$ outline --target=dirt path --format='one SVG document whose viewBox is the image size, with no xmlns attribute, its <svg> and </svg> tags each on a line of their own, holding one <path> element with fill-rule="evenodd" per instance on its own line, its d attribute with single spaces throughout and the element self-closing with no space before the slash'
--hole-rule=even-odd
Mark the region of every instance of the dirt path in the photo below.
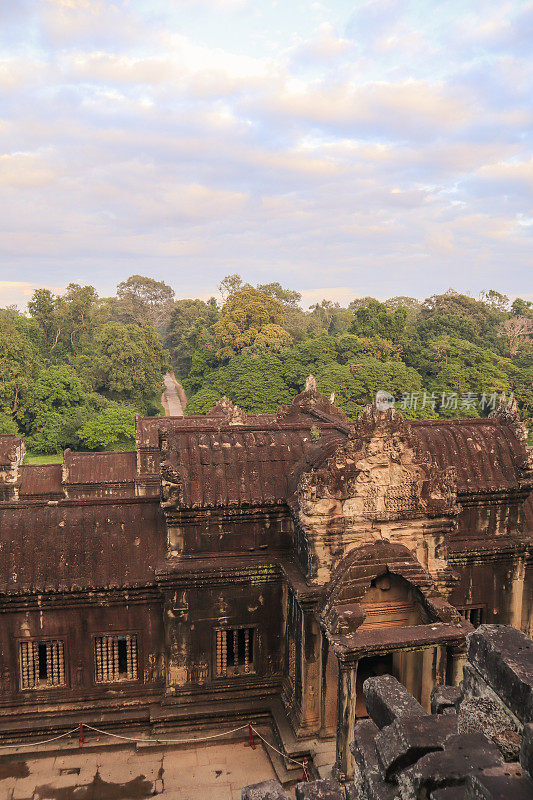
<svg viewBox="0 0 533 800">
<path fill-rule="evenodd" d="M 164 377 L 165 391 L 162 397 L 162 404 L 165 410 L 165 416 L 183 416 L 183 411 L 186 404 L 186 397 L 184 389 L 177 381 L 173 373 L 169 372 Z"/>
</svg>

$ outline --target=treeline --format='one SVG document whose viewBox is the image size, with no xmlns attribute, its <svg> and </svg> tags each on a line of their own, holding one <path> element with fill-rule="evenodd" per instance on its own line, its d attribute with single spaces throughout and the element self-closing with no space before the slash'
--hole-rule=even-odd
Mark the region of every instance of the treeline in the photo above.
<svg viewBox="0 0 533 800">
<path fill-rule="evenodd" d="M 224 394 L 247 412 L 271 412 L 301 391 L 310 372 L 317 377 L 318 389 L 334 399 L 353 419 L 380 390 L 390 392 L 404 416 L 429 418 L 488 415 L 500 394 L 514 392 L 524 418 L 533 419 L 533 304 L 517 297 L 514 301 L 491 289 L 478 299 L 450 290 L 422 301 L 408 297 L 394 297 L 382 303 L 372 297 L 356 298 L 346 307 L 326 300 L 304 311 L 299 293 L 274 283 L 251 286 L 236 275 L 226 276 L 219 287 L 222 300 L 174 299 L 174 290 L 163 282 L 137 275 L 118 285 L 116 297 L 100 299 L 92 286 L 71 285 L 59 296 L 45 289 L 36 290 L 24 315 L 14 308 L 0 309 L 0 432 L 21 433 L 33 452 L 55 453 L 68 446 L 77 449 L 102 449 L 132 442 L 135 413 L 158 414 L 163 372 L 171 365 L 188 393 L 187 413 L 205 413 Z"/>
<path fill-rule="evenodd" d="M 224 299 L 221 307 L 213 300 L 177 300 L 171 315 L 166 341 L 176 373 L 180 376 L 189 396 L 188 413 L 205 413 L 223 393 L 248 412 L 268 412 L 291 400 L 303 387 L 308 374 L 316 375 L 319 390 L 328 395 L 334 392 L 335 400 L 349 416 L 355 417 L 380 389 L 393 394 L 398 408 L 408 417 L 428 418 L 488 415 L 501 393 L 514 391 L 524 418 L 533 416 L 533 303 L 517 298 L 511 303 L 507 297 L 491 289 L 478 300 L 451 290 L 421 301 L 408 297 L 397 297 L 381 302 L 369 297 L 355 299 L 346 307 L 326 300 L 305 311 L 300 307 L 301 295 L 273 283 L 256 286 L 244 284 L 238 275 L 227 276 L 219 287 Z"/>
<path fill-rule="evenodd" d="M 93 287 L 70 284 L 63 295 L 55 295 L 47 289 L 36 289 L 25 315 L 13 308 L 0 309 L 0 433 L 17 433 L 25 436 L 28 449 L 38 453 L 55 453 L 69 447 L 76 449 L 103 449 L 132 442 L 135 413 L 154 414 L 161 413 L 156 401 L 162 391 L 162 376 L 168 368 L 168 356 L 159 336 L 169 316 L 174 294 L 171 288 L 147 278 L 133 276 L 118 286 L 117 297 L 100 299 Z"/>
</svg>

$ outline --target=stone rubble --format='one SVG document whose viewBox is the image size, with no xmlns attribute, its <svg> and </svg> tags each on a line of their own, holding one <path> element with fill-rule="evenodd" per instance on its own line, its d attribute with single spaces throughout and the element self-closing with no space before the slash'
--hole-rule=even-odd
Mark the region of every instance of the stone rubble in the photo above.
<svg viewBox="0 0 533 800">
<path fill-rule="evenodd" d="M 356 721 L 351 749 L 355 763 L 354 780 L 340 785 L 330 780 L 301 783 L 296 786 L 296 800 L 505 800 L 533 800 L 533 642 L 523 633 L 508 625 L 483 625 L 467 636 L 467 661 L 460 687 L 437 686 L 433 691 L 431 701 L 432 714 L 428 714 L 397 680 L 390 675 L 368 678 L 362 686 L 369 718 Z M 242 800 L 286 800 L 288 795 L 276 780 L 243 788 Z"/>
</svg>

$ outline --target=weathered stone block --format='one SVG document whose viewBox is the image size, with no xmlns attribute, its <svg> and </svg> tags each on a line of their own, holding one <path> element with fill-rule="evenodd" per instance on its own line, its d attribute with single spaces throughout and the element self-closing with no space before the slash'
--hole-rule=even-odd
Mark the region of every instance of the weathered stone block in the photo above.
<svg viewBox="0 0 533 800">
<path fill-rule="evenodd" d="M 455 711 L 462 693 L 458 687 L 452 686 L 436 685 L 432 691 L 430 699 L 431 705 L 431 714 L 441 714 L 450 709 Z"/>
<path fill-rule="evenodd" d="M 532 779 L 533 777 L 533 723 L 530 723 L 524 726 L 523 730 L 520 757 L 520 764 L 529 774 Z"/>
<path fill-rule="evenodd" d="M 396 773 L 410 766 L 427 753 L 444 749 L 445 741 L 451 736 L 457 733 L 457 718 L 453 716 L 417 716 L 415 717 L 402 717 L 396 720 L 390 725 L 382 729 L 375 737 L 375 746 L 381 767 L 386 779 L 391 780 Z"/>
<path fill-rule="evenodd" d="M 466 787 L 462 786 L 455 786 L 451 787 L 447 787 L 435 790 L 430 795 L 430 800 L 464 800 Z"/>
<path fill-rule="evenodd" d="M 496 625 L 483 625 L 467 636 L 467 651 L 468 659 L 495 692 L 522 723 L 533 721 L 533 642 L 520 631 L 510 626 Z"/>
<path fill-rule="evenodd" d="M 290 800 L 289 796 L 283 789 L 280 783 L 276 780 L 273 779 L 247 786 L 242 789 L 242 800 Z"/>
<path fill-rule="evenodd" d="M 473 697 L 462 701 L 459 707 L 457 718 L 459 733 L 471 733 L 478 732 L 488 736 L 497 745 L 506 761 L 516 761 L 519 757 L 521 737 L 517 727 L 505 709 L 502 703 L 489 698 Z"/>
<path fill-rule="evenodd" d="M 344 787 L 344 791 L 346 800 L 364 800 L 364 796 L 362 792 L 362 787 L 358 787 L 355 783 L 347 783 Z"/>
<path fill-rule="evenodd" d="M 344 800 L 344 794 L 341 788 L 337 782 L 330 780 L 318 780 L 314 781 L 304 782 L 297 784 L 295 790 L 296 796 L 296 800 Z"/>
<path fill-rule="evenodd" d="M 473 774 L 469 776 L 466 783 L 465 800 L 531 800 L 533 796 L 533 782 L 527 777 L 509 772 L 508 768 L 501 768 L 487 770 L 479 774 Z"/>
<path fill-rule="evenodd" d="M 428 716 L 426 711 L 397 679 L 390 675 L 384 675 L 366 679 L 363 684 L 363 692 L 367 710 L 375 724 L 380 728 L 390 725 L 395 719 L 405 716 L 413 717 L 420 716 Z"/>
<path fill-rule="evenodd" d="M 354 785 L 360 789 L 360 800 L 394 800 L 396 793 L 393 786 L 385 783 L 375 747 L 375 737 L 379 733 L 379 729 L 373 721 L 368 719 L 359 721 L 355 724 L 354 741 L 350 746 L 356 765 L 356 772 L 354 778 Z"/>
<path fill-rule="evenodd" d="M 480 734 L 450 736 L 446 742 L 444 751 L 433 752 L 424 756 L 413 766 L 398 774 L 397 779 L 401 792 L 402 800 L 418 800 L 441 788 L 464 786 L 467 778 L 472 772 L 495 766 L 501 766 L 502 760 L 500 752 L 491 740 Z"/>
</svg>

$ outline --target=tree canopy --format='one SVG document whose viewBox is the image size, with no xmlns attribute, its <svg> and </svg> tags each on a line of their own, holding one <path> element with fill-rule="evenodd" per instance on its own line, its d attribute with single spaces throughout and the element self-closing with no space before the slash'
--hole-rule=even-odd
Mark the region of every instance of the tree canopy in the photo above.
<svg viewBox="0 0 533 800">
<path fill-rule="evenodd" d="M 174 299 L 174 290 L 162 281 L 136 274 L 119 284 L 115 298 L 99 298 L 93 287 L 72 283 L 60 294 L 37 288 L 24 314 L 12 308 L 0 309 L 0 432 L 24 434 L 31 450 L 53 453 L 65 447 L 92 449 L 116 447 L 134 439 L 134 413 L 157 414 L 163 374 L 171 364 L 188 393 L 187 413 L 205 413 L 224 394 L 249 413 L 272 412 L 303 389 L 307 375 L 315 374 L 319 391 L 335 395 L 335 401 L 352 419 L 372 400 L 378 390 L 389 391 L 404 416 L 416 418 L 487 415 L 495 407 L 497 395 L 514 391 L 523 418 L 533 419 L 533 303 L 520 297 L 512 300 L 491 288 L 477 299 L 450 289 L 421 301 L 404 295 L 383 301 L 370 297 L 355 297 L 346 305 L 324 299 L 304 311 L 300 292 L 274 281 L 253 286 L 234 273 L 223 278 L 219 285 L 220 299 Z"/>
</svg>

